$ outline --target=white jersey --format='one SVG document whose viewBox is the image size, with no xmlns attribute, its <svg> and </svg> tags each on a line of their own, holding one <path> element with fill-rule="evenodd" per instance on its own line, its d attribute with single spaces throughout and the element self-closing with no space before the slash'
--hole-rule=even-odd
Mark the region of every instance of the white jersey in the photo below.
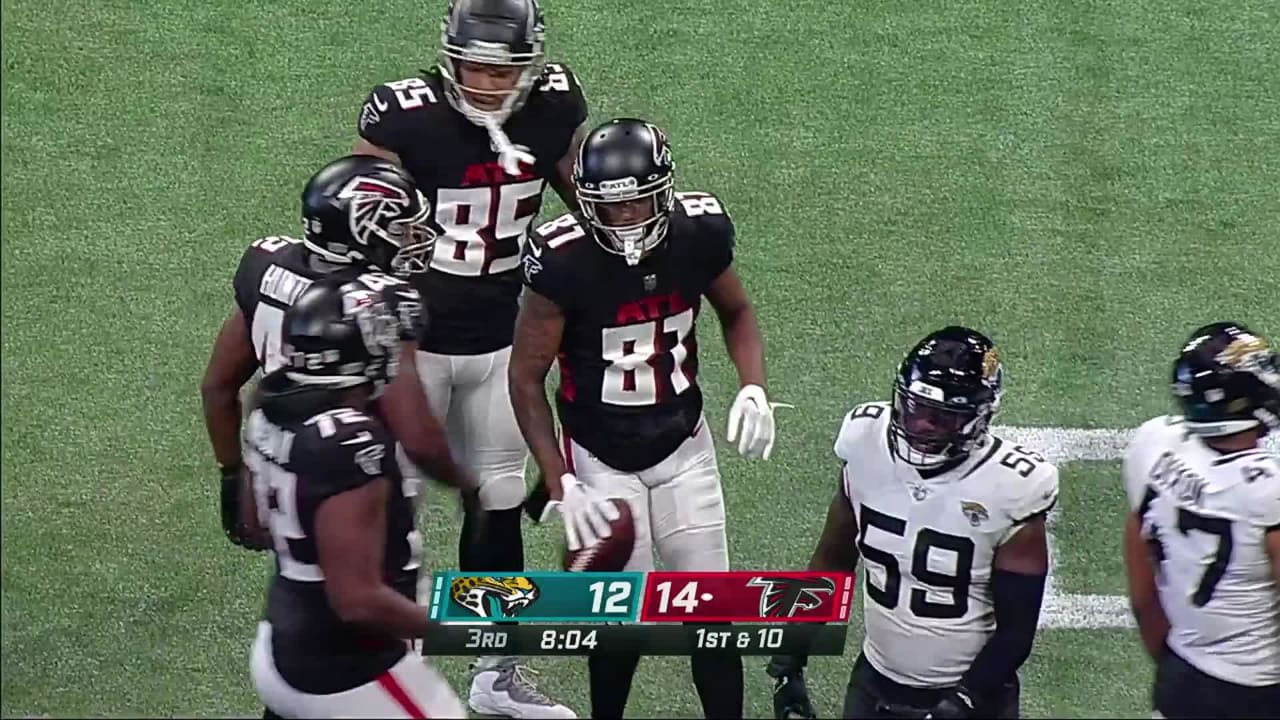
<svg viewBox="0 0 1280 720">
<path fill-rule="evenodd" d="M 1262 448 L 1227 454 L 1216 452 L 1182 426 L 1180 417 L 1161 416 L 1139 427 L 1125 455 L 1123 471 L 1130 508 L 1138 514 L 1144 536 L 1151 542 L 1159 559 L 1157 584 L 1160 601 L 1171 625 L 1168 647 L 1205 674 L 1239 685 L 1262 686 L 1280 683 L 1280 593 L 1265 546 L 1266 531 L 1280 528 L 1280 458 Z"/>
<path fill-rule="evenodd" d="M 917 688 L 956 685 L 993 632 L 996 625 L 990 585 L 993 562 L 998 547 L 1013 536 L 1026 521 L 1048 511 L 1058 500 L 1058 470 L 1035 452 L 994 437 L 957 467 L 925 479 L 916 468 L 899 460 L 888 445 L 890 410 L 889 403 L 866 403 L 855 408 L 845 418 L 835 444 L 835 454 L 845 462 L 843 488 L 859 523 L 858 545 L 864 567 L 865 656 L 874 668 L 895 682 Z"/>
</svg>

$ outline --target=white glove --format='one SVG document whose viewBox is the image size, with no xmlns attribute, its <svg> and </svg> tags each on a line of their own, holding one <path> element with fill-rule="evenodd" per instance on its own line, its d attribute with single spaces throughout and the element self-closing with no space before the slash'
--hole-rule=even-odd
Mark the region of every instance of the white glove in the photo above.
<svg viewBox="0 0 1280 720">
<path fill-rule="evenodd" d="M 527 146 L 513 144 L 505 133 L 494 119 L 485 119 L 485 126 L 499 155 L 499 164 L 505 173 L 512 176 L 516 176 L 522 173 L 521 164 L 533 166 L 536 160 Z"/>
<path fill-rule="evenodd" d="M 751 458 L 769 459 L 775 438 L 775 424 L 772 406 L 768 401 L 762 387 L 752 384 L 741 388 L 731 408 L 728 421 L 727 438 L 730 443 L 738 442 L 738 450 L 741 455 Z"/>
<path fill-rule="evenodd" d="M 543 511 L 540 522 L 545 522 L 553 511 L 559 512 L 564 522 L 568 550 L 576 551 L 596 545 L 600 540 L 611 536 L 610 522 L 617 520 L 621 515 L 612 502 L 592 488 L 583 484 L 570 472 L 561 476 L 562 499 L 558 501 L 554 500 L 548 502 Z"/>
</svg>

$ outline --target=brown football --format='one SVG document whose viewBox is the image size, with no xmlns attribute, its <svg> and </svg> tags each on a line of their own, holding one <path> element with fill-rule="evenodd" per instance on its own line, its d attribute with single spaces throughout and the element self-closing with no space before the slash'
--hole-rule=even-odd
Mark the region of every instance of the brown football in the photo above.
<svg viewBox="0 0 1280 720">
<path fill-rule="evenodd" d="M 628 503 L 624 500 L 616 498 L 609 499 L 619 511 L 619 518 L 610 523 L 611 536 L 602 540 L 594 546 L 576 551 L 569 551 L 566 546 L 563 553 L 563 566 L 565 570 L 573 572 L 615 572 L 623 570 L 631 555 L 635 544 L 635 522 Z"/>
</svg>

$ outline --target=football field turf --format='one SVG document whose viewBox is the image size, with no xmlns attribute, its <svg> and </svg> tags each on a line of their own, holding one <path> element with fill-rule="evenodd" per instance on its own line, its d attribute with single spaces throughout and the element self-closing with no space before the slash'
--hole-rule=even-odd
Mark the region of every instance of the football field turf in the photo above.
<svg viewBox="0 0 1280 720">
<path fill-rule="evenodd" d="M 1130 428 L 1168 408 L 1168 363 L 1193 326 L 1227 318 L 1280 335 L 1280 15 L 1271 0 L 983 1 L 943 3 L 679 0 L 547 0 L 550 54 L 580 74 L 595 119 L 633 114 L 662 124 L 674 144 L 679 189 L 719 193 L 739 226 L 738 264 L 763 320 L 772 398 L 797 407 L 778 411 L 779 440 L 769 463 L 748 463 L 720 444 L 734 568 L 800 568 L 807 560 L 837 478 L 831 443 L 841 415 L 857 402 L 887 397 L 893 367 L 915 339 L 950 322 L 974 325 L 1002 346 L 1008 383 L 1000 424 L 1029 428 Z M 259 713 L 246 664 L 268 572 L 267 558 L 232 548 L 217 523 L 216 475 L 201 420 L 198 385 L 215 330 L 231 306 L 230 276 L 246 243 L 262 235 L 298 233 L 298 191 L 313 169 L 350 148 L 365 92 L 434 62 L 442 2 L 232 1 L 3 2 L 3 715 L 222 715 Z M 1114 627 L 1124 600 L 1086 597 L 1123 594 L 1119 541 L 1124 502 L 1109 434 L 1029 433 L 1057 444 L 1062 463 L 1053 626 L 1042 631 L 1024 676 L 1023 710 L 1031 716 L 1145 716 L 1150 669 L 1133 630 Z M 685 658 L 644 661 L 628 708 L 632 717 L 699 714 Z M 721 436 L 735 381 L 710 312 L 700 328 L 708 416 Z M 860 633 L 851 630 L 846 658 L 815 658 L 809 680 L 821 716 L 836 714 Z M 544 688 L 586 715 L 585 659 L 533 659 Z M 458 521 L 450 500 L 437 492 L 425 529 L 430 567 L 452 567 Z M 529 567 L 554 567 L 557 528 L 528 527 Z M 748 659 L 748 712 L 767 715 L 769 687 L 759 658 Z M 440 661 L 463 693 L 465 659 Z"/>
</svg>

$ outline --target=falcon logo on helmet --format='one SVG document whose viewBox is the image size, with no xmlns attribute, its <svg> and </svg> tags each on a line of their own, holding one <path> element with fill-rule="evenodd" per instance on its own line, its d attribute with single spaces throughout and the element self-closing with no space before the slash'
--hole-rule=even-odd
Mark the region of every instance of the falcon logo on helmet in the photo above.
<svg viewBox="0 0 1280 720">
<path fill-rule="evenodd" d="M 390 222 L 400 218 L 410 206 L 412 200 L 404 190 L 373 178 L 356 176 L 339 193 L 338 198 L 349 200 L 349 229 L 352 236 L 359 242 L 366 245 L 370 244 L 374 236 L 390 242 L 395 242 L 389 230 Z"/>
</svg>

